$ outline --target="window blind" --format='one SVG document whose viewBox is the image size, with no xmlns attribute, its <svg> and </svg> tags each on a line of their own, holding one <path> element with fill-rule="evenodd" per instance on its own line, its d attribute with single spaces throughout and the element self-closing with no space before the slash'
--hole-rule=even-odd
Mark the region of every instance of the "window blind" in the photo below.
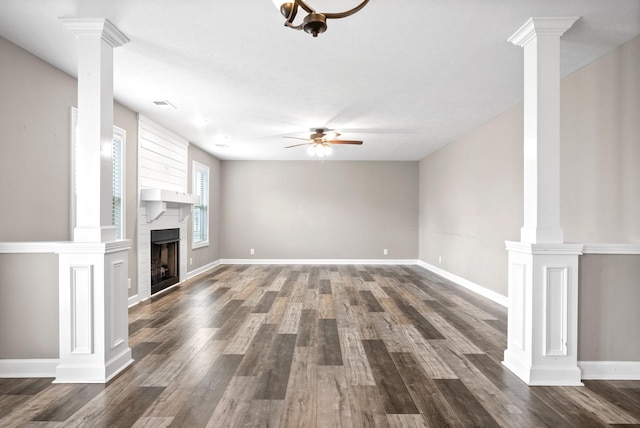
<svg viewBox="0 0 640 428">
<path fill-rule="evenodd" d="M 194 244 L 205 243 L 208 241 L 208 186 L 209 182 L 208 173 L 208 168 L 194 164 L 194 181 L 195 193 L 199 198 L 198 204 L 194 205 L 193 218 L 193 238 Z"/>
</svg>

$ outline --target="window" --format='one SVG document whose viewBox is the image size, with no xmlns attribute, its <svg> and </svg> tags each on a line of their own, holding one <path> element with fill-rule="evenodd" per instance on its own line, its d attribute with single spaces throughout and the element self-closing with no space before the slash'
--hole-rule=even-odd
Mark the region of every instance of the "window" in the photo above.
<svg viewBox="0 0 640 428">
<path fill-rule="evenodd" d="M 199 202 L 194 206 L 193 217 L 193 241 L 192 248 L 197 248 L 209 245 L 208 237 L 209 221 L 208 211 L 209 197 L 209 167 L 194 161 L 193 164 L 193 191 L 199 198 Z"/>
<path fill-rule="evenodd" d="M 112 158 L 113 162 L 112 189 L 112 224 L 116 229 L 116 239 L 124 239 L 126 235 L 125 232 L 125 161 L 126 131 L 118 127 L 114 126 L 113 137 Z M 72 107 L 71 112 L 71 162 L 72 166 L 71 185 L 72 202 L 71 211 L 71 228 L 72 234 L 76 224 L 75 220 L 76 206 L 75 186 L 76 176 L 75 172 L 76 160 L 77 116 L 78 112 L 77 108 Z"/>
</svg>

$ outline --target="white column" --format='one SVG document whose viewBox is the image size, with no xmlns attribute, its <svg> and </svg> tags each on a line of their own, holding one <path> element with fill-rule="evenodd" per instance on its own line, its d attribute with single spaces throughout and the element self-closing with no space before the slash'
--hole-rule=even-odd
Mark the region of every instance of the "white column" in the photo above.
<svg viewBox="0 0 640 428">
<path fill-rule="evenodd" d="M 128 39 L 107 19 L 67 19 L 61 20 L 76 37 L 78 49 L 78 126 L 76 149 L 76 224 L 74 235 L 74 242 L 106 242 L 115 240 L 115 229 L 111 226 L 112 166 L 113 114 L 113 49 L 127 43 Z"/>
<path fill-rule="evenodd" d="M 554 17 L 550 18 L 530 18 L 508 41 L 524 48 L 524 224 L 521 230 L 521 242 L 506 242 L 509 253 L 509 286 L 508 335 L 503 364 L 529 385 L 581 385 L 577 358 L 578 258 L 582 251 L 582 245 L 564 244 L 563 230 L 560 225 L 560 38 L 578 18 L 574 17 Z"/>
<path fill-rule="evenodd" d="M 514 44 L 524 48 L 524 225 L 521 231 L 521 241 L 532 243 L 563 243 L 563 231 L 560 225 L 560 200 L 559 187 L 560 165 L 559 161 L 560 151 L 560 37 L 578 18 L 573 16 L 564 18 L 531 18 L 508 40 Z"/>
<path fill-rule="evenodd" d="M 101 19 L 61 19 L 78 40 L 78 129 L 76 149 L 76 226 L 74 230 L 74 241 L 62 247 L 59 254 L 59 312 L 60 360 L 56 370 L 56 383 L 105 383 L 133 362 L 128 344 L 128 252 L 131 247 L 131 240 L 115 241 L 115 230 L 111 224 L 113 113 L 113 49 L 129 41 L 109 20 Z"/>
</svg>

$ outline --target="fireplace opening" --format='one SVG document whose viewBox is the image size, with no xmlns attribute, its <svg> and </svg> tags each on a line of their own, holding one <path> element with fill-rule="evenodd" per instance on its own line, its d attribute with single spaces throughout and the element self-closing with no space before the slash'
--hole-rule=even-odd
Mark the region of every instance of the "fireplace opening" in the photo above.
<svg viewBox="0 0 640 428">
<path fill-rule="evenodd" d="M 151 231 L 151 294 L 154 294 L 171 286 L 179 282 L 179 228 L 174 229 L 154 230 Z"/>
</svg>

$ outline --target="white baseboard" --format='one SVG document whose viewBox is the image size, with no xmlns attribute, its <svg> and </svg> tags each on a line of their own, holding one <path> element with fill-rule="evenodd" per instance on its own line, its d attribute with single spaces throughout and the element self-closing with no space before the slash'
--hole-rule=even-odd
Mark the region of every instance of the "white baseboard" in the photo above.
<svg viewBox="0 0 640 428">
<path fill-rule="evenodd" d="M 130 308 L 136 305 L 140 302 L 140 299 L 138 294 L 135 295 L 128 298 L 128 308 Z"/>
<path fill-rule="evenodd" d="M 487 288 L 451 273 L 432 265 L 422 261 L 418 261 L 417 264 L 422 267 L 455 283 L 493 301 L 505 307 L 509 306 L 507 297 Z"/>
<path fill-rule="evenodd" d="M 191 271 L 187 272 L 186 277 L 187 281 L 188 280 L 206 272 L 216 267 L 221 264 L 221 260 L 217 260 L 199 268 L 197 268 Z"/>
<path fill-rule="evenodd" d="M 349 264 L 360 265 L 416 265 L 418 260 L 396 259 L 221 259 L 219 263 L 224 265 L 245 264 L 254 264 L 291 265 L 345 265 Z"/>
<path fill-rule="evenodd" d="M 45 378 L 50 377 L 54 378 L 56 375 L 56 368 L 59 363 L 59 359 L 0 359 L 0 378 Z"/>
<path fill-rule="evenodd" d="M 640 380 L 640 361 L 578 361 L 578 366 L 581 370 L 582 374 L 582 379 L 587 380 Z"/>
</svg>

